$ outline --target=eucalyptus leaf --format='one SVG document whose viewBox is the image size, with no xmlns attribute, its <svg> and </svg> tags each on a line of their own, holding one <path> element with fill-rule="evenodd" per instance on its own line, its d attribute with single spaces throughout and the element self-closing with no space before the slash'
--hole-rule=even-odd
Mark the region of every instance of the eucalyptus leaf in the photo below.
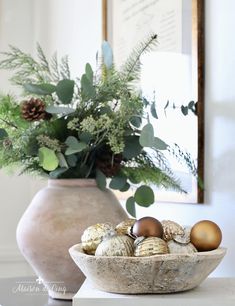
<svg viewBox="0 0 235 306">
<path fill-rule="evenodd" d="M 154 193 L 152 189 L 149 186 L 143 185 L 139 187 L 138 187 L 134 195 L 135 202 L 139 205 L 144 207 L 148 207 L 152 204 L 154 203 Z"/>
<path fill-rule="evenodd" d="M 156 119 L 158 119 L 158 116 L 156 110 L 155 102 L 154 101 L 151 105 L 150 109 L 152 116 Z"/>
<path fill-rule="evenodd" d="M 168 146 L 164 141 L 157 137 L 154 137 L 154 142 L 153 147 L 158 150 L 166 150 Z"/>
<path fill-rule="evenodd" d="M 68 164 L 64 156 L 61 152 L 57 152 L 59 153 L 56 153 L 56 155 L 59 161 L 59 166 L 62 168 L 69 168 Z"/>
<path fill-rule="evenodd" d="M 130 123 L 134 126 L 138 128 L 141 126 L 142 120 L 140 116 L 134 116 L 130 118 Z"/>
<path fill-rule="evenodd" d="M 44 170 L 51 171 L 55 170 L 58 166 L 59 165 L 59 161 L 54 151 L 48 148 L 44 147 L 43 147 L 39 149 L 39 162 L 40 166 L 42 166 Z"/>
<path fill-rule="evenodd" d="M 96 93 L 95 88 L 92 83 L 88 78 L 86 74 L 83 74 L 81 78 L 81 91 L 83 98 L 89 100 L 95 97 Z"/>
<path fill-rule="evenodd" d="M 68 107 L 52 106 L 48 106 L 47 108 L 46 106 L 46 112 L 52 114 L 61 114 L 68 115 L 75 112 L 76 111 L 72 108 Z"/>
<path fill-rule="evenodd" d="M 49 175 L 51 178 L 55 179 L 59 178 L 61 174 L 65 173 L 68 169 L 69 168 L 59 168 L 55 170 L 50 172 Z"/>
<path fill-rule="evenodd" d="M 5 129 L 1 128 L 0 129 L 0 140 L 4 140 L 3 139 L 8 137 L 8 134 Z"/>
<path fill-rule="evenodd" d="M 39 95 L 50 95 L 56 91 L 56 86 L 53 86 L 55 85 L 45 83 L 41 84 L 36 84 L 28 83 L 23 85 L 24 88 L 27 92 Z"/>
<path fill-rule="evenodd" d="M 68 147 L 65 152 L 65 155 L 69 155 L 83 151 L 87 146 L 87 144 L 83 142 L 79 141 L 78 140 L 77 138 L 73 136 L 69 136 L 66 140 L 65 142 Z"/>
<path fill-rule="evenodd" d="M 86 75 L 88 79 L 91 83 L 92 85 L 93 83 L 93 71 L 91 65 L 88 63 L 87 63 L 85 68 L 86 74 Z"/>
<path fill-rule="evenodd" d="M 142 149 L 142 147 L 139 142 L 139 136 L 128 136 L 126 137 L 125 138 L 125 145 L 123 153 L 123 157 L 127 158 L 125 159 L 130 159 L 139 155 Z"/>
<path fill-rule="evenodd" d="M 77 163 L 78 158 L 77 157 L 75 154 L 71 154 L 71 155 L 66 156 L 67 162 L 70 167 L 75 167 Z"/>
<path fill-rule="evenodd" d="M 144 96 L 142 100 L 145 107 L 146 107 L 150 104 L 148 100 L 147 100 Z"/>
<path fill-rule="evenodd" d="M 124 187 L 120 189 L 121 192 L 125 192 L 129 190 L 130 186 L 130 185 L 131 184 L 127 183 L 123 186 Z"/>
<path fill-rule="evenodd" d="M 92 134 L 88 132 L 84 132 L 79 135 L 79 139 L 83 142 L 87 144 L 91 141 L 92 137 Z"/>
<path fill-rule="evenodd" d="M 141 133 L 139 140 L 140 145 L 143 147 L 152 147 L 154 144 L 154 131 L 153 127 L 151 123 L 149 123 L 145 125 L 142 130 Z"/>
<path fill-rule="evenodd" d="M 112 49 L 110 45 L 107 41 L 104 41 L 102 44 L 102 50 L 103 60 L 105 65 L 107 69 L 110 69 L 112 67 L 113 63 L 113 54 Z"/>
<path fill-rule="evenodd" d="M 127 178 L 124 176 L 116 176 L 114 177 L 113 177 L 109 185 L 110 188 L 116 190 L 121 190 L 126 184 Z"/>
<path fill-rule="evenodd" d="M 135 205 L 135 201 L 134 197 L 129 197 L 126 202 L 126 209 L 129 214 L 135 218 L 136 218 L 136 212 Z"/>
<path fill-rule="evenodd" d="M 105 177 L 104 173 L 97 169 L 96 172 L 96 179 L 97 185 L 101 190 L 105 190 L 106 188 L 106 175 Z"/>
<path fill-rule="evenodd" d="M 59 82 L 56 87 L 56 93 L 60 101 L 64 104 L 69 104 L 72 100 L 74 92 L 74 84 L 75 84 L 73 80 L 66 79 L 59 81 Z"/>
<path fill-rule="evenodd" d="M 188 115 L 188 107 L 183 105 L 181 107 L 181 112 L 182 112 L 184 116 Z"/>
</svg>

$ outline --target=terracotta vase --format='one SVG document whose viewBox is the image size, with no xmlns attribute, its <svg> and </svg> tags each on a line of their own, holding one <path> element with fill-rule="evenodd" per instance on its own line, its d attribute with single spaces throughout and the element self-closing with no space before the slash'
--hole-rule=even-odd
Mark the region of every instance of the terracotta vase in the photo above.
<svg viewBox="0 0 235 306">
<path fill-rule="evenodd" d="M 18 225 L 17 232 L 17 239 L 18 245 L 22 253 L 37 274 L 42 280 L 52 298 L 67 299 L 71 299 L 80 287 L 85 277 L 72 260 L 69 254 L 68 250 L 71 246 L 80 242 L 81 235 L 85 228 L 93 224 L 105 222 L 109 222 L 116 224 L 127 217 L 126 213 L 114 195 L 110 190 L 102 191 L 96 186 L 95 180 L 87 179 L 63 179 L 59 180 L 49 180 L 48 186 L 37 193 L 22 217 Z"/>
</svg>

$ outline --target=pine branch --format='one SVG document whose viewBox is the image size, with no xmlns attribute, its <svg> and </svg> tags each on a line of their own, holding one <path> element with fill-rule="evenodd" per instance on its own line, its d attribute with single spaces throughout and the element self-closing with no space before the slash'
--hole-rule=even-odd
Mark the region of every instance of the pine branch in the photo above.
<svg viewBox="0 0 235 306">
<path fill-rule="evenodd" d="M 140 70 L 140 57 L 145 53 L 151 50 L 152 47 L 157 44 L 156 38 L 157 40 L 157 35 L 155 34 L 151 34 L 146 40 L 146 41 L 140 43 L 132 52 L 128 58 L 126 62 L 122 68 L 122 73 L 124 76 L 124 80 L 128 82 L 138 78 L 138 77 Z"/>
<path fill-rule="evenodd" d="M 40 61 L 40 64 L 43 70 L 45 70 L 49 75 L 50 73 L 50 69 L 49 64 L 43 50 L 42 49 L 39 43 L 38 42 L 36 47 L 37 49 L 37 54 Z"/>
<path fill-rule="evenodd" d="M 60 67 L 60 73 L 63 79 L 70 79 L 70 74 L 71 76 L 68 60 L 68 56 L 64 56 L 63 58 L 62 56 Z"/>
<path fill-rule="evenodd" d="M 57 53 L 54 53 L 54 54 L 51 59 L 51 74 L 54 81 L 57 82 L 60 80 L 59 66 L 58 61 Z"/>
</svg>

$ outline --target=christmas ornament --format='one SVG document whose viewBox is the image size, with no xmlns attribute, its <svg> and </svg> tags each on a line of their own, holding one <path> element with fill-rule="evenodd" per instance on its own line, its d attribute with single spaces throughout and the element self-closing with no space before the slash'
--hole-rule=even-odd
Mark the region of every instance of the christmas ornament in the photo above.
<svg viewBox="0 0 235 306">
<path fill-rule="evenodd" d="M 82 236 L 81 238 L 83 251 L 84 250 L 87 254 L 94 255 L 97 247 L 100 243 L 105 235 L 109 234 L 110 232 L 114 232 L 114 229 L 112 225 L 108 223 L 99 223 L 101 224 L 96 224 L 89 227 L 84 231 Z"/>
<path fill-rule="evenodd" d="M 111 177 L 116 175 L 119 171 L 121 167 L 121 162 L 123 159 L 122 154 L 116 154 L 114 155 L 108 146 L 105 146 L 97 152 L 96 162 L 96 166 L 100 171 L 104 173 L 106 177 Z"/>
<path fill-rule="evenodd" d="M 95 256 L 133 256 L 134 250 L 134 243 L 133 239 L 128 236 L 124 235 L 115 235 L 113 236 L 103 240 L 98 246 L 95 253 Z"/>
<path fill-rule="evenodd" d="M 130 219 L 132 218 L 125 220 L 118 224 L 115 229 L 118 234 L 123 235 L 128 234 L 129 236 L 130 230 L 130 229 L 134 224 L 136 221 L 135 219 Z"/>
<path fill-rule="evenodd" d="M 28 121 L 37 121 L 42 120 L 40 119 L 46 120 L 51 118 L 51 114 L 47 113 L 45 109 L 46 109 L 46 105 L 45 104 L 42 100 L 38 99 L 31 98 L 29 101 L 24 101 L 21 105 L 21 113 L 23 118 Z"/>
<path fill-rule="evenodd" d="M 184 234 L 184 231 L 182 227 L 177 223 L 173 221 L 169 220 L 162 220 L 161 223 L 163 227 L 163 239 L 166 241 L 172 240 L 174 236 L 178 235 L 181 236 Z"/>
<path fill-rule="evenodd" d="M 166 242 L 160 238 L 156 237 L 149 237 L 142 240 L 141 239 L 139 243 L 136 243 L 134 254 L 134 256 L 138 257 L 142 257 L 155 255 L 160 254 L 164 254 L 168 253 L 168 247 Z"/>
<path fill-rule="evenodd" d="M 191 231 L 190 238 L 191 241 L 198 251 L 210 251 L 215 249 L 219 247 L 220 244 L 222 239 L 222 234 L 220 229 L 218 225 L 215 223 L 211 221 L 207 220 L 204 220 L 197 223 L 193 226 Z"/>
<path fill-rule="evenodd" d="M 156 219 L 152 217 L 143 217 L 134 223 L 132 230 L 132 234 L 136 237 L 144 236 L 145 237 L 157 237 L 162 238 L 163 234 L 163 228 L 161 222 Z"/>
<path fill-rule="evenodd" d="M 166 244 L 168 245 L 169 253 L 180 254 L 192 254 L 196 252 L 197 252 L 197 250 L 192 243 L 185 244 L 181 244 L 176 242 L 172 240 L 171 240 Z"/>
<path fill-rule="evenodd" d="M 187 226 L 183 228 L 184 232 L 184 234 L 182 235 L 175 235 L 173 236 L 173 240 L 178 243 L 185 244 L 191 243 L 190 242 L 190 238 L 191 228 L 193 227 Z"/>
</svg>

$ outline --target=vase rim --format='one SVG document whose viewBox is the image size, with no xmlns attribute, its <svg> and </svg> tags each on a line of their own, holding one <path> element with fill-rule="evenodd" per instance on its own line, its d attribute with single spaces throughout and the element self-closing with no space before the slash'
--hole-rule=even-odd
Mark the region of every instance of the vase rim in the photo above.
<svg viewBox="0 0 235 306">
<path fill-rule="evenodd" d="M 74 187 L 72 186 L 83 187 L 96 187 L 97 185 L 96 180 L 94 179 L 87 179 L 83 178 L 85 179 L 49 179 L 48 182 L 48 186 L 51 187 L 55 186 L 56 187 L 65 186 Z"/>
</svg>

